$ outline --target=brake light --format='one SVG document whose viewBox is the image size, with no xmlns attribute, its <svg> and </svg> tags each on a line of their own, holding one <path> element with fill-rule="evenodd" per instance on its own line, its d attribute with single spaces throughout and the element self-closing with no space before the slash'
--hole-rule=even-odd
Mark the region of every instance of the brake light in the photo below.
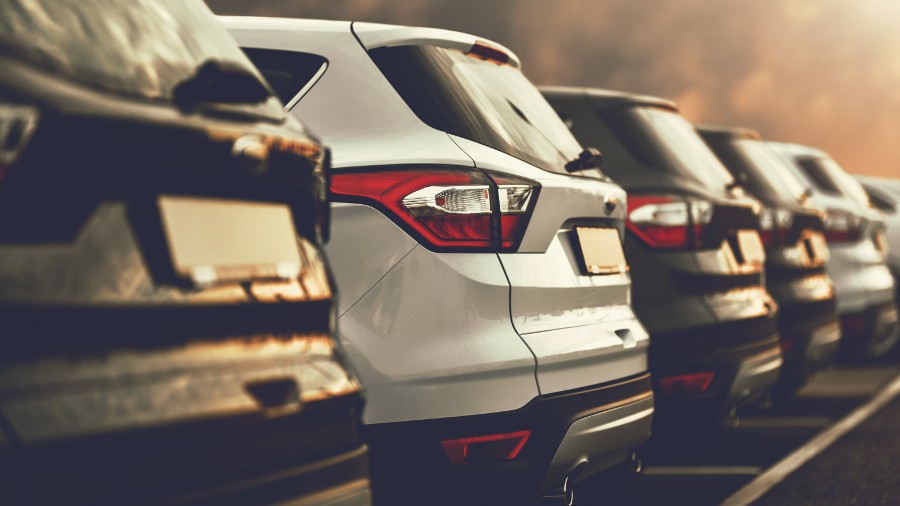
<svg viewBox="0 0 900 506">
<path fill-rule="evenodd" d="M 697 248 L 701 247 L 701 236 L 703 229 L 711 220 L 713 212 L 713 205 L 707 201 L 683 200 L 676 197 L 637 195 L 628 197 L 628 215 L 627 228 L 650 247 L 662 249 Z"/>
<path fill-rule="evenodd" d="M 830 242 L 842 243 L 859 241 L 861 234 L 861 225 L 859 217 L 854 214 L 845 211 L 830 209 L 826 209 L 824 218 L 825 232 L 826 239 Z"/>
<path fill-rule="evenodd" d="M 498 64 L 506 64 L 510 62 L 510 57 L 506 52 L 491 46 L 485 44 L 481 42 L 476 42 L 469 50 L 466 54 L 471 56 L 475 56 L 481 59 Z"/>
<path fill-rule="evenodd" d="M 760 238 L 765 246 L 772 246 L 786 243 L 788 233 L 793 222 L 793 215 L 790 211 L 783 209 L 776 209 L 766 208 L 761 211 L 759 220 L 760 228 Z"/>
<path fill-rule="evenodd" d="M 668 395 L 687 394 L 696 394 L 706 392 L 710 386 L 715 376 L 715 372 L 701 372 L 697 373 L 687 374 L 662 378 L 658 380 L 659 387 L 661 392 Z"/>
<path fill-rule="evenodd" d="M 478 464 L 491 463 L 515 459 L 531 436 L 531 430 L 522 431 L 440 441 L 449 461 L 454 464 Z"/>
<path fill-rule="evenodd" d="M 38 120 L 38 112 L 36 108 L 28 106 L 8 104 L 0 104 L 0 182 L 4 179 L 7 171 L 18 158 L 30 139 Z"/>
<path fill-rule="evenodd" d="M 529 182 L 508 177 L 488 176 L 477 169 L 430 169 L 392 170 L 357 172 L 342 171 L 332 175 L 331 188 L 333 200 L 357 201 L 378 206 L 391 218 L 412 229 L 426 245 L 435 248 L 508 250 L 514 247 L 523 234 L 525 221 L 536 186 Z"/>
</svg>

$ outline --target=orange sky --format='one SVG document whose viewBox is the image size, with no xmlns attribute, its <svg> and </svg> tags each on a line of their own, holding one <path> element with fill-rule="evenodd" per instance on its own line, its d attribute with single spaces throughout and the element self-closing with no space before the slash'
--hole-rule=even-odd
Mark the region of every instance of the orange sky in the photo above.
<svg viewBox="0 0 900 506">
<path fill-rule="evenodd" d="M 900 0 L 352 0 L 206 0 L 215 12 L 371 21 L 432 26 L 471 32 L 507 45 L 521 57 L 524 72 L 536 83 L 586 85 L 659 95 L 677 100 L 686 116 L 698 123 L 755 127 L 767 138 L 810 144 L 829 151 L 848 171 L 900 178 Z"/>
</svg>

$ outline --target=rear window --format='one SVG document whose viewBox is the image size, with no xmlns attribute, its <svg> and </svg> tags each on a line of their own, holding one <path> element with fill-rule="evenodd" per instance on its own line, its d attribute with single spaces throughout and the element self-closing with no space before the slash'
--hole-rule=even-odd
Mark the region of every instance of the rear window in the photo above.
<svg viewBox="0 0 900 506">
<path fill-rule="evenodd" d="M 843 195 L 853 200 L 863 207 L 871 207 L 868 196 L 861 184 L 847 173 L 832 159 L 827 157 L 803 156 L 797 158 L 798 165 L 805 174 L 809 177 L 819 190 L 836 195 Z"/>
<path fill-rule="evenodd" d="M 201 0 L 155 0 L 149 3 L 130 0 L 4 0 L 0 20 L 0 52 L 16 56 L 94 87 L 130 96 L 169 100 L 176 85 L 194 75 L 198 67 L 209 59 L 235 64 L 258 78 L 258 73 L 227 32 Z M 271 100 L 263 105 L 271 108 Z"/>
<path fill-rule="evenodd" d="M 693 124 L 675 111 L 654 107 L 632 107 L 625 109 L 623 120 L 632 122 L 638 127 L 638 131 L 649 138 L 648 147 L 664 161 L 666 170 L 674 170 L 715 188 L 724 188 L 732 184 L 734 180 L 732 176 L 698 134 Z"/>
<path fill-rule="evenodd" d="M 759 140 L 740 139 L 733 142 L 734 147 L 744 160 L 744 167 L 752 185 L 767 194 L 777 195 L 786 200 L 797 200 L 801 198 L 806 190 L 806 186 L 785 163 L 783 159 L 774 154 L 769 147 Z"/>
<path fill-rule="evenodd" d="M 483 60 L 456 50 L 431 46 L 400 46 L 374 49 L 369 54 L 393 86 L 420 119 L 433 128 L 486 145 L 551 172 L 566 173 L 564 167 L 567 161 L 576 158 L 582 149 L 567 127 L 530 81 L 515 67 Z"/>
</svg>

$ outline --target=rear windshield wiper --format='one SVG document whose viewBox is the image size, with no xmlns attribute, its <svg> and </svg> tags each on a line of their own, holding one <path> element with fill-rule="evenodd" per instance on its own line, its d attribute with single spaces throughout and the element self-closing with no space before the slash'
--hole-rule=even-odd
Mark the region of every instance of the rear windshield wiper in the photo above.
<svg viewBox="0 0 900 506">
<path fill-rule="evenodd" d="M 201 65 L 192 76 L 176 84 L 172 91 L 173 101 L 182 108 L 198 103 L 226 103 L 235 104 L 239 103 L 252 104 L 260 103 L 268 99 L 272 95 L 268 87 L 260 81 L 257 76 L 240 64 L 224 60 L 210 59 Z"/>
</svg>

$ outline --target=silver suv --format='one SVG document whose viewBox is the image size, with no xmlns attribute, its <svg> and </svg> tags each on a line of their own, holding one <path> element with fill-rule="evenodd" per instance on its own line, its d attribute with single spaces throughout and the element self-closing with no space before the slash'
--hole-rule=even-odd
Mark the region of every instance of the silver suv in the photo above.
<svg viewBox="0 0 900 506">
<path fill-rule="evenodd" d="M 880 356 L 889 352 L 898 341 L 898 316 L 894 292 L 894 281 L 886 264 L 887 247 L 884 216 L 872 206 L 866 193 L 860 183 L 849 175 L 826 153 L 815 148 L 793 144 L 771 143 L 788 162 L 787 166 L 809 184 L 810 203 L 825 211 L 826 236 L 831 254 L 826 267 L 827 272 L 834 282 L 843 332 L 842 345 L 850 353 L 866 357 Z"/>
<path fill-rule="evenodd" d="M 328 250 L 340 291 L 339 336 L 367 390 L 366 435 L 371 447 L 375 501 L 400 503 L 414 497 L 417 503 L 521 503 L 539 495 L 571 494 L 571 483 L 626 461 L 648 436 L 654 404 L 647 367 L 648 336 L 629 306 L 631 284 L 621 245 L 626 210 L 624 191 L 598 173 L 595 153 L 583 150 L 535 87 L 522 75 L 516 55 L 500 45 L 465 34 L 440 30 L 362 23 L 250 18 L 222 19 L 296 116 L 313 127 L 333 149 L 333 234 Z"/>
</svg>

